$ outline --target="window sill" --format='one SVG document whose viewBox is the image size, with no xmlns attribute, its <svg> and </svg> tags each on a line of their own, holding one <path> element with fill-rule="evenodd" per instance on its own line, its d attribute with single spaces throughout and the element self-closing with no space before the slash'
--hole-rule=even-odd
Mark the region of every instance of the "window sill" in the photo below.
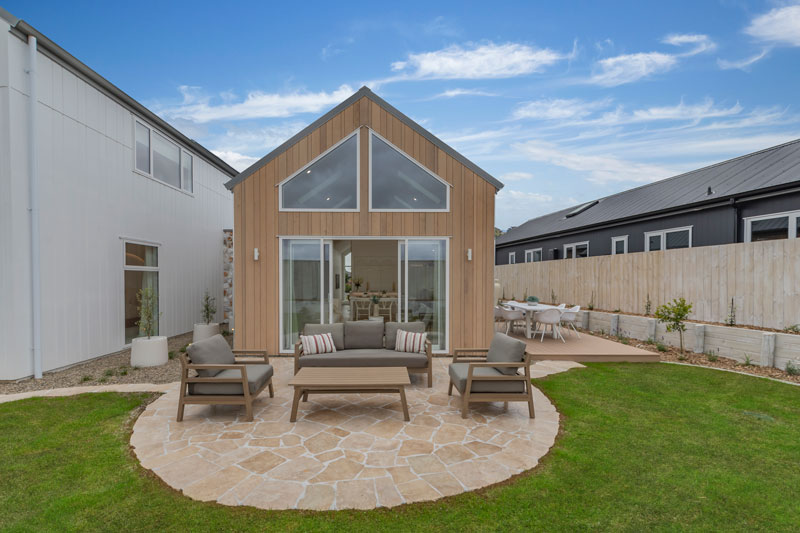
<svg viewBox="0 0 800 533">
<path fill-rule="evenodd" d="M 184 194 L 190 197 L 195 198 L 195 193 L 187 191 L 181 188 L 176 187 L 170 184 L 156 178 L 139 170 L 134 168 L 133 172 L 138 175 L 144 177 L 148 179 L 164 186 L 168 188 Z"/>
</svg>

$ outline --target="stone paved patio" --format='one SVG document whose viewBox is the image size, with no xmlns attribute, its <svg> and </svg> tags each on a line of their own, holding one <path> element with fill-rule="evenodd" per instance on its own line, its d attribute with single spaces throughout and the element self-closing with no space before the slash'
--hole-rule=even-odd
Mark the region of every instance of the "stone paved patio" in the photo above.
<svg viewBox="0 0 800 533">
<path fill-rule="evenodd" d="M 460 417 L 458 394 L 447 397 L 447 365 L 451 359 L 434 359 L 434 388 L 427 388 L 420 377 L 412 375 L 412 385 L 407 392 L 411 421 L 404 423 L 396 394 L 315 395 L 300 407 L 297 424 L 288 423 L 293 390 L 286 385 L 292 374 L 292 359 L 271 358 L 275 371 L 275 399 L 262 392 L 254 407 L 254 422 L 243 422 L 244 410 L 237 407 L 187 405 L 184 422 L 175 422 L 178 385 L 172 385 L 167 393 L 148 406 L 134 426 L 131 444 L 142 465 L 191 498 L 229 505 L 248 505 L 268 509 L 368 509 L 436 499 L 491 485 L 534 467 L 552 445 L 558 430 L 558 413 L 548 399 L 534 388 L 536 419 L 529 419 L 525 403 L 510 403 L 506 412 L 501 403 L 472 406 L 468 420 Z M 538 377 L 583 365 L 566 361 L 544 361 L 532 365 L 532 376 Z"/>
</svg>

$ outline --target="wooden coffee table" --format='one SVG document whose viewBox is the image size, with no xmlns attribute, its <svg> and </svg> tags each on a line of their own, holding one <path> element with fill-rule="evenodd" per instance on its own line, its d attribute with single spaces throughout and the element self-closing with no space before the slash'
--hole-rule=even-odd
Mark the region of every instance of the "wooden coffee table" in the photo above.
<svg viewBox="0 0 800 533">
<path fill-rule="evenodd" d="M 300 399 L 306 400 L 309 394 L 381 393 L 394 392 L 399 393 L 405 421 L 410 420 L 405 393 L 405 386 L 410 384 L 409 374 L 406 367 L 352 367 L 348 368 L 314 367 L 306 367 L 300 369 L 298 373 L 289 381 L 289 385 L 294 387 L 294 394 L 290 422 L 295 422 Z"/>
</svg>

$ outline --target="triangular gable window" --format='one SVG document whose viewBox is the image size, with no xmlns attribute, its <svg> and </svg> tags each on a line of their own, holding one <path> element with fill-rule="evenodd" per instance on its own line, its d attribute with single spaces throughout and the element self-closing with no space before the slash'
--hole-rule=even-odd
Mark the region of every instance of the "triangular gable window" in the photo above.
<svg viewBox="0 0 800 533">
<path fill-rule="evenodd" d="M 371 136 L 371 190 L 370 209 L 380 211 L 403 211 L 407 210 L 424 211 L 447 211 L 449 207 L 449 185 L 373 132 Z"/>
<path fill-rule="evenodd" d="M 316 211 L 339 210 L 358 210 L 358 136 L 356 132 L 327 151 L 280 184 L 281 210 L 311 210 Z"/>
</svg>

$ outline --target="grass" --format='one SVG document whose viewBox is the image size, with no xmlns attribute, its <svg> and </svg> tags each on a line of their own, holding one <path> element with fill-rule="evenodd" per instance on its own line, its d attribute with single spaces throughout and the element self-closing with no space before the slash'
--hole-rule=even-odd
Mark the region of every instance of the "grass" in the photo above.
<svg viewBox="0 0 800 533">
<path fill-rule="evenodd" d="M 555 375 L 534 382 L 551 398 L 562 413 L 562 433 L 553 450 L 534 471 L 504 485 L 435 502 L 385 510 L 322 513 L 290 511 L 272 512 L 195 502 L 167 488 L 139 467 L 128 451 L 128 423 L 131 413 L 148 401 L 148 395 L 103 393 L 60 398 L 35 398 L 0 405 L 0 531 L 94 530 L 149 531 L 408 531 L 792 531 L 800 521 L 800 509 L 795 498 L 800 481 L 800 388 L 757 378 L 699 368 L 661 364 L 590 364 L 588 368 Z"/>
</svg>

